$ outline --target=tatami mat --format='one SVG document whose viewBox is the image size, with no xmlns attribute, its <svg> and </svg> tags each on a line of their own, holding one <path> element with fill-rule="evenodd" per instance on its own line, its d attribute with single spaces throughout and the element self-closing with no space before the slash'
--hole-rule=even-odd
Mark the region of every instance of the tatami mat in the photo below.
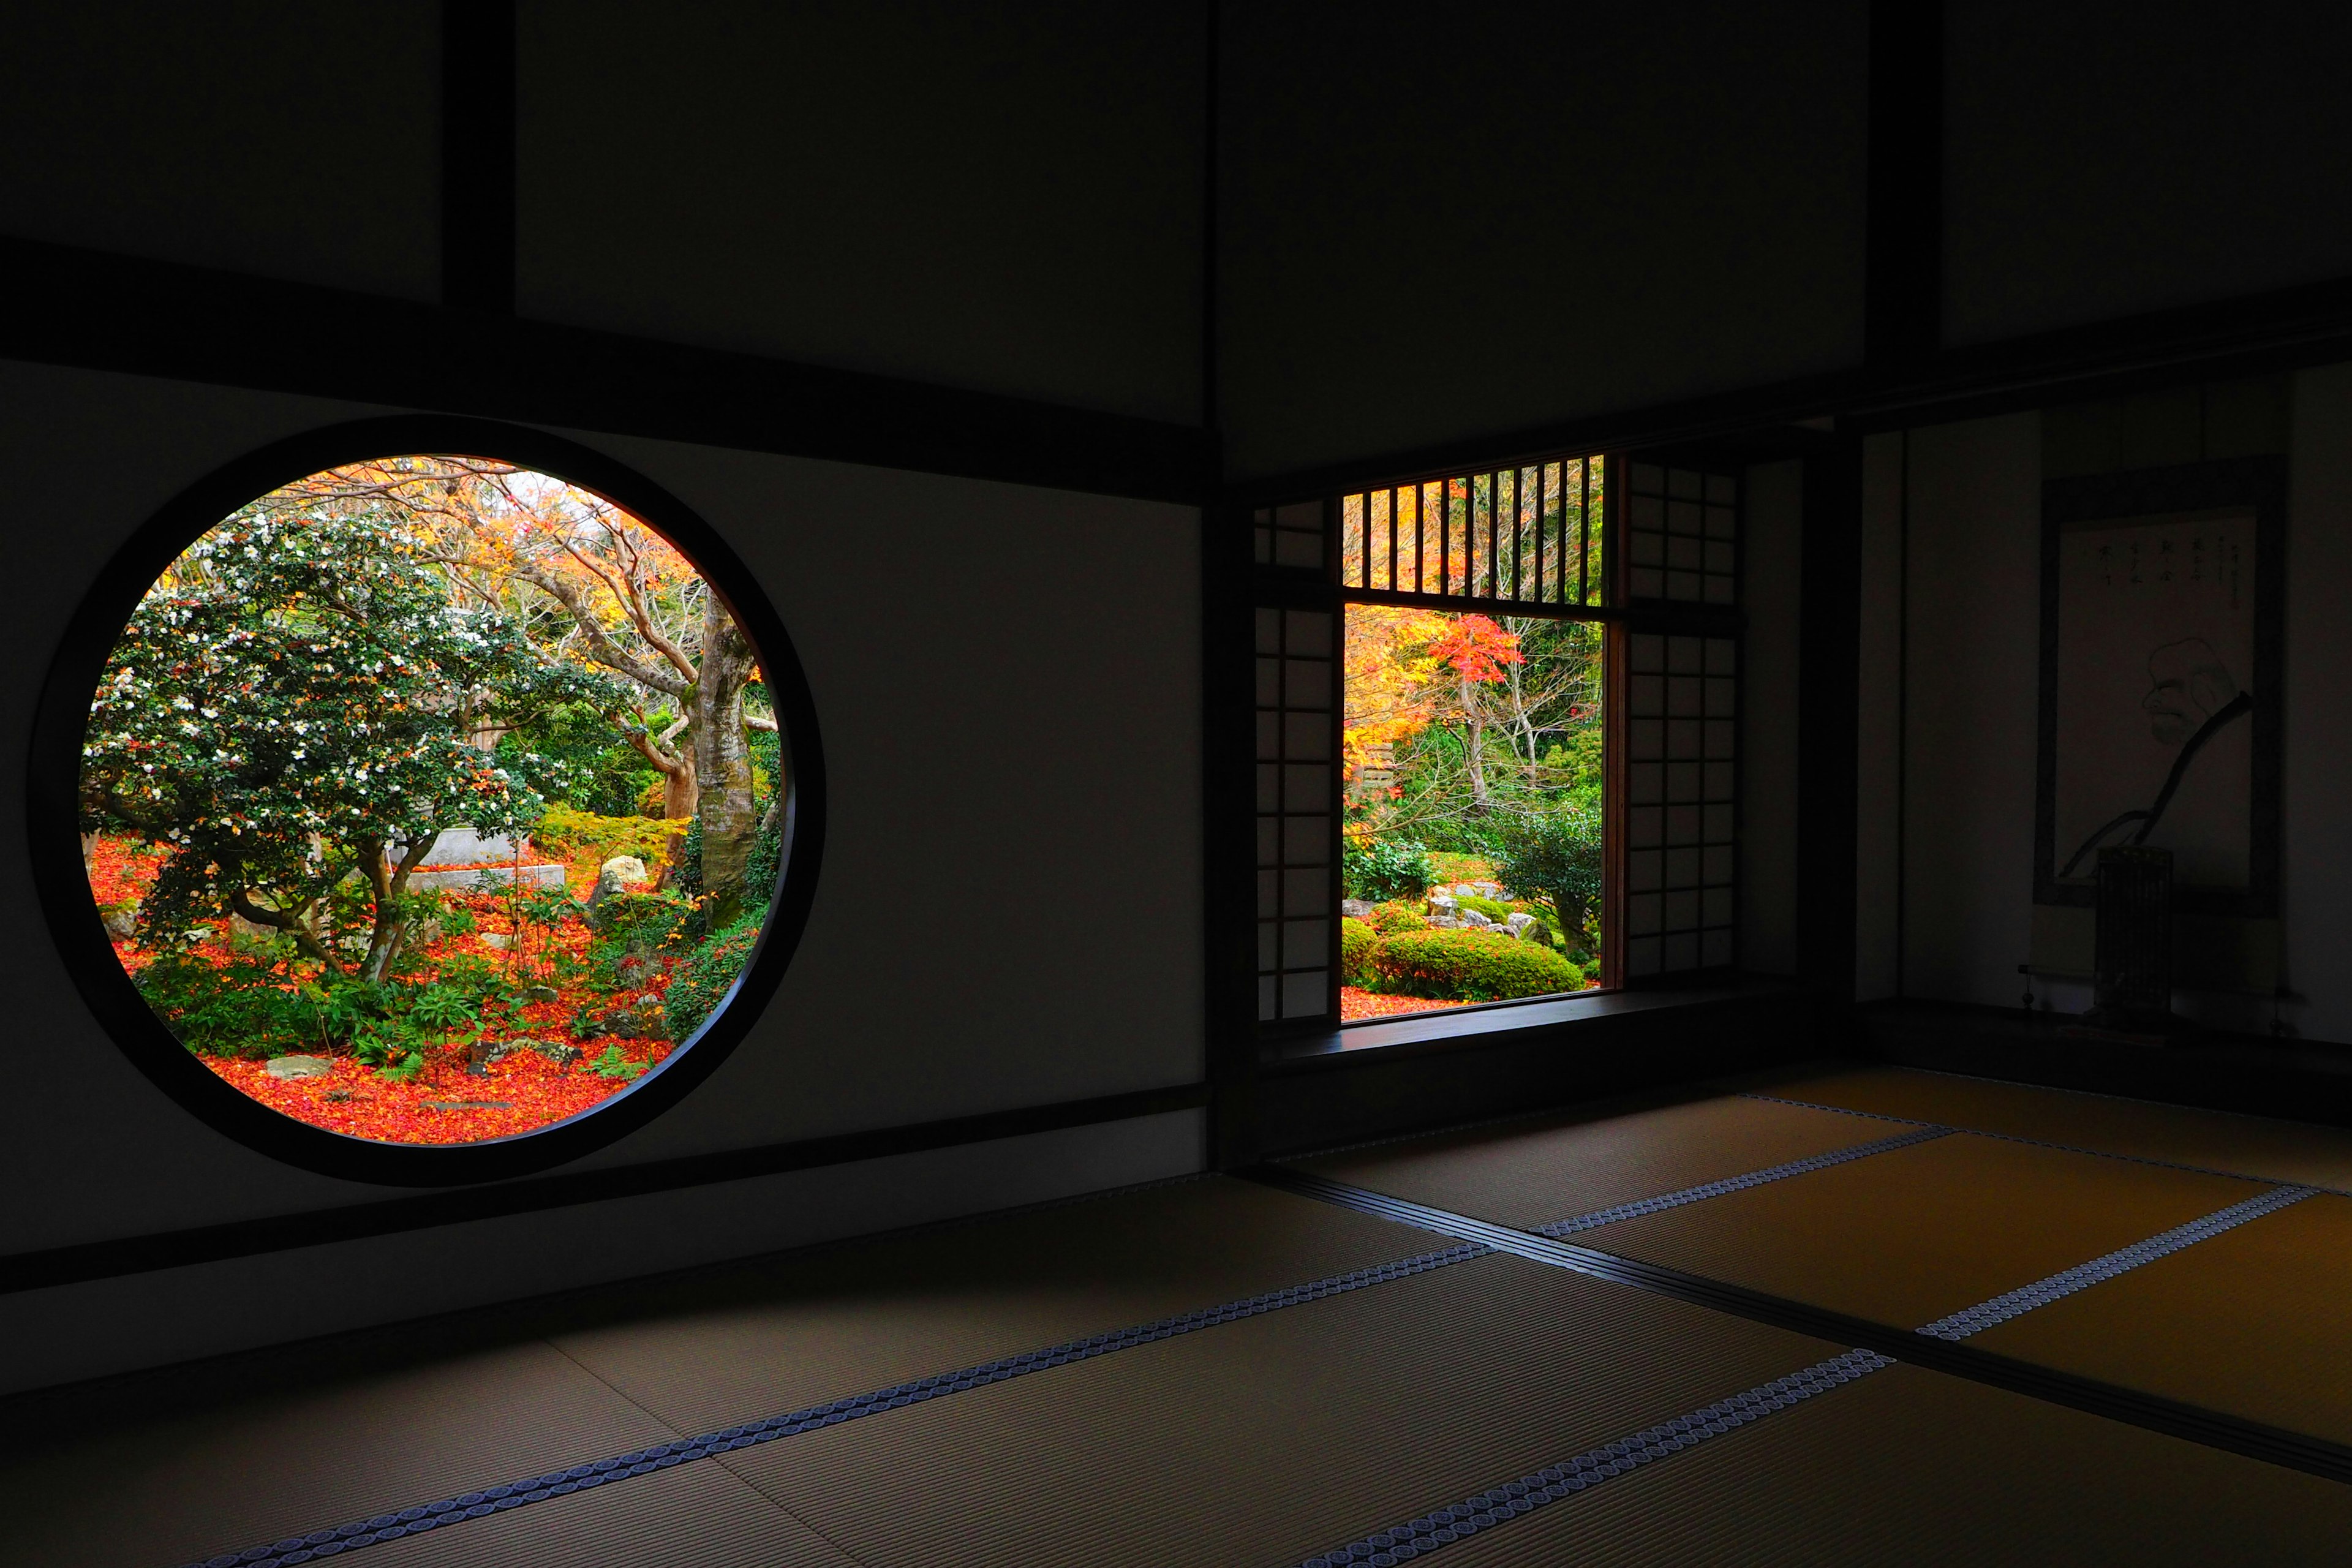
<svg viewBox="0 0 2352 1568">
<path fill-rule="evenodd" d="M 2267 1191 L 2259 1184 L 2116 1161 L 1959 1133 L 1578 1234 L 1576 1243 L 1900 1327 L 1915 1328 Z"/>
<path fill-rule="evenodd" d="M 815 1255 L 679 1289 L 661 1300 L 639 1303 L 631 1321 L 558 1336 L 562 1349 L 639 1404 L 688 1432 L 707 1431 L 922 1376 L 1444 1247 L 1447 1238 L 1226 1178 L 1208 1178 Z"/>
<path fill-rule="evenodd" d="M 1296 1162 L 1296 1168 L 1332 1180 L 1498 1223 L 1527 1228 L 1885 1138 L 1902 1130 L 1860 1118 L 1746 1098 L 1726 1097 L 1604 1120 L 1476 1128 Z"/>
<path fill-rule="evenodd" d="M 1872 1068 L 1796 1079 L 1760 1091 L 1797 1100 L 2230 1172 L 2283 1182 L 2352 1190 L 2352 1131 L 1904 1068 Z"/>
<path fill-rule="evenodd" d="M 1986 1349 L 2280 1427 L 2352 1445 L 2352 1199 L 2322 1194 L 1984 1332 L 1973 1342 Z"/>
<path fill-rule="evenodd" d="M 703 1462 L 376 1547 L 352 1560 L 355 1568 L 860 1568 L 853 1560 L 719 1465 Z"/>
<path fill-rule="evenodd" d="M 0 1472 L 0 1560 L 90 1568 L 159 1568 L 664 1441 L 677 1434 L 546 1343 L 529 1343 L 403 1372 L 122 1427 L 48 1448 L 22 1447 Z"/>
<path fill-rule="evenodd" d="M 949 1564 L 1151 1564 L 1158 1568 L 1288 1563 L 1412 1509 L 1623 1435 L 1819 1361 L 1841 1348 L 1507 1257 L 1494 1257 L 730 1456 L 726 1461 L 871 1568 L 929 1568 Z"/>
<path fill-rule="evenodd" d="M 2028 1565 L 2128 1564 L 2139 1568 L 2341 1563 L 2352 1534 L 2352 1488 L 1962 1381 L 1898 1364 L 1612 1482 L 1447 1547 L 1435 1560 L 1449 1568 L 1699 1568 Z"/>
</svg>

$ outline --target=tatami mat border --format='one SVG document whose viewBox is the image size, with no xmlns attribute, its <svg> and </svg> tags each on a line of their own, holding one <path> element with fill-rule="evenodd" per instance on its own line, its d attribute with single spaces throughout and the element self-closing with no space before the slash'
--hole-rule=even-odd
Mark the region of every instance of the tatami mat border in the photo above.
<svg viewBox="0 0 2352 1568">
<path fill-rule="evenodd" d="M 1955 1342 L 1968 1337 L 2316 1194 L 2318 1190 L 2303 1186 L 2282 1186 L 2218 1211 L 1920 1327 L 1916 1332 Z"/>
<path fill-rule="evenodd" d="M 1412 1560 L 1680 1452 L 1895 1363 L 1890 1358 L 1868 1350 L 1853 1350 L 1527 1475 L 1482 1493 L 1305 1560 L 1299 1568 L 1344 1568 L 1356 1563 L 1380 1568 Z"/>
<path fill-rule="evenodd" d="M 1937 1122 L 1752 1091 L 1740 1091 L 1743 1098 L 1921 1128 L 1939 1128 L 1948 1132 L 1964 1132 L 1975 1136 L 2073 1153 L 2133 1163 L 2189 1173 L 2275 1184 L 2278 1178 L 2243 1171 L 2205 1166 L 2106 1149 L 2093 1148 L 1959 1124 Z M 2299 1184 L 2317 1192 L 2352 1196 L 2352 1189 L 2331 1187 L 2316 1184 Z"/>
<path fill-rule="evenodd" d="M 1928 1125 L 1910 1132 L 1807 1157 L 1640 1200 L 1633 1201 L 1534 1227 L 1535 1234 L 1556 1237 L 1649 1215 L 1738 1191 L 1745 1190 L 1951 1135 L 1953 1129 Z"/>
<path fill-rule="evenodd" d="M 1241 1173 L 1284 1190 L 1490 1247 L 1496 1250 L 1821 1339 L 1874 1351 L 1892 1359 L 2334 1480 L 2352 1484 L 2352 1447 L 2002 1355 L 1920 1331 L 1900 1329 L 1664 1266 L 1628 1258 L 1278 1167 L 1261 1166 Z"/>
<path fill-rule="evenodd" d="M 1493 1250 L 1481 1243 L 1466 1243 L 1250 1297 L 882 1388 L 754 1422 L 648 1447 L 566 1469 L 440 1500 L 197 1561 L 186 1568 L 289 1568 L 726 1453 L 1206 1329 L 1405 1278 L 1486 1256 Z"/>
</svg>

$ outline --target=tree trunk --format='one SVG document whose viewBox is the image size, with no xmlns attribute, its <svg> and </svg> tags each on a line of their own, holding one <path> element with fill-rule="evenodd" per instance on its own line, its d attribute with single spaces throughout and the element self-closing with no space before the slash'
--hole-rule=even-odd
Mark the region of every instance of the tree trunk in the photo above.
<svg viewBox="0 0 2352 1568">
<path fill-rule="evenodd" d="M 695 694 L 694 759 L 700 796 L 697 813 L 701 830 L 701 877 L 708 929 L 716 930 L 734 920 L 743 908 L 745 873 L 758 830 L 753 765 L 745 738 L 743 690 L 755 670 L 745 640 L 715 594 L 706 600 L 701 655 Z"/>
<path fill-rule="evenodd" d="M 381 984 L 406 939 L 408 920 L 399 905 L 413 870 L 429 853 L 439 834 L 432 831 L 408 846 L 397 865 L 391 864 L 383 844 L 365 841 L 359 846 L 362 868 L 373 894 L 373 916 L 367 952 L 359 971 L 362 981 Z"/>
</svg>

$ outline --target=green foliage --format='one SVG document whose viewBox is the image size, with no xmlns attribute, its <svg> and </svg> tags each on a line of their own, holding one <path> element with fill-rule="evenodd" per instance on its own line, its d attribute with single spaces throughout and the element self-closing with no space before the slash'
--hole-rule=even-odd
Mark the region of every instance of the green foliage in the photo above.
<svg viewBox="0 0 2352 1568">
<path fill-rule="evenodd" d="M 745 915 L 702 942 L 675 972 L 665 994 L 666 1024 L 673 1040 L 684 1042 L 716 1009 L 749 962 L 759 935 L 765 910 Z"/>
<path fill-rule="evenodd" d="M 629 816 L 635 813 L 636 798 L 647 782 L 660 777 L 619 731 L 608 713 L 589 701 L 555 703 L 499 738 L 496 754 L 498 763 L 540 794 L 582 815 Z"/>
<path fill-rule="evenodd" d="M 419 1024 L 436 1029 L 451 1029 L 464 1026 L 478 1021 L 479 1003 L 469 1000 L 457 989 L 445 984 L 432 984 L 421 991 L 410 1005 L 409 1016 Z"/>
<path fill-rule="evenodd" d="M 1585 976 L 1572 963 L 1549 948 L 1494 933 L 1460 930 L 1433 930 L 1396 934 L 1381 942 L 1374 959 L 1385 991 L 1435 999 L 1493 1001 L 1582 989 Z"/>
<path fill-rule="evenodd" d="M 323 1015 L 325 998 L 294 989 L 281 967 L 239 959 L 219 967 L 184 952 L 166 950 L 138 972 L 134 982 L 150 1006 L 188 1048 L 207 1055 L 272 1057 L 306 1049 L 328 1048 L 348 1028 L 337 1029 Z"/>
<path fill-rule="evenodd" d="M 1380 936 L 1369 922 L 1350 918 L 1341 921 L 1341 964 L 1343 984 L 1368 988 L 1377 983 L 1378 976 L 1373 967 L 1374 954 L 1380 943 Z"/>
<path fill-rule="evenodd" d="M 1426 930 L 1427 922 L 1416 901 L 1395 900 L 1376 905 L 1370 922 L 1376 932 L 1386 935 L 1404 931 Z"/>
<path fill-rule="evenodd" d="M 411 1080 L 421 1073 L 425 1063 L 421 1053 L 412 1051 L 395 1064 L 380 1067 L 377 1070 L 379 1079 L 393 1082 L 404 1082 Z"/>
<path fill-rule="evenodd" d="M 632 1080 L 647 1071 L 646 1064 L 627 1060 L 619 1043 L 607 1046 L 606 1050 L 589 1066 L 589 1070 L 609 1079 Z"/>
<path fill-rule="evenodd" d="M 1549 811 L 1498 816 L 1496 860 L 1499 878 L 1514 890 L 1543 899 L 1551 904 L 1562 933 L 1577 941 L 1601 900 L 1602 870 L 1602 814 L 1598 799 L 1573 799 Z"/>
<path fill-rule="evenodd" d="M 549 806 L 532 834 L 534 845 L 544 853 L 568 859 L 593 858 L 599 863 L 621 856 L 633 856 L 656 868 L 663 861 L 668 837 L 668 824 L 635 815 L 602 815 L 578 810 L 560 803 Z"/>
<path fill-rule="evenodd" d="M 624 890 L 607 897 L 599 907 L 597 917 L 601 944 L 618 953 L 646 954 L 679 944 L 697 911 L 692 900 L 671 891 Z"/>
<path fill-rule="evenodd" d="M 1376 837 L 1365 840 L 1350 834 L 1346 840 L 1343 854 L 1343 881 L 1349 896 L 1375 902 L 1421 896 L 1431 884 L 1434 873 L 1423 846 L 1414 841 Z"/>
</svg>

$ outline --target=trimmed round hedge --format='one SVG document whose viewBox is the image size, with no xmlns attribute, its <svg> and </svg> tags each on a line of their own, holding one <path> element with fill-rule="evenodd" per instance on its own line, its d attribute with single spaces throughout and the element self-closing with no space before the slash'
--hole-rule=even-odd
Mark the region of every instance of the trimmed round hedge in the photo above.
<svg viewBox="0 0 2352 1568">
<path fill-rule="evenodd" d="M 1353 918 L 1343 918 L 1341 924 L 1341 964 L 1343 984 L 1368 989 L 1380 979 L 1374 963 L 1381 938 L 1369 922 Z"/>
<path fill-rule="evenodd" d="M 1494 1001 L 1582 989 L 1586 979 L 1575 964 L 1548 947 L 1499 935 L 1467 930 L 1401 931 L 1381 942 L 1372 955 L 1386 991 L 1433 999 Z"/>
</svg>

